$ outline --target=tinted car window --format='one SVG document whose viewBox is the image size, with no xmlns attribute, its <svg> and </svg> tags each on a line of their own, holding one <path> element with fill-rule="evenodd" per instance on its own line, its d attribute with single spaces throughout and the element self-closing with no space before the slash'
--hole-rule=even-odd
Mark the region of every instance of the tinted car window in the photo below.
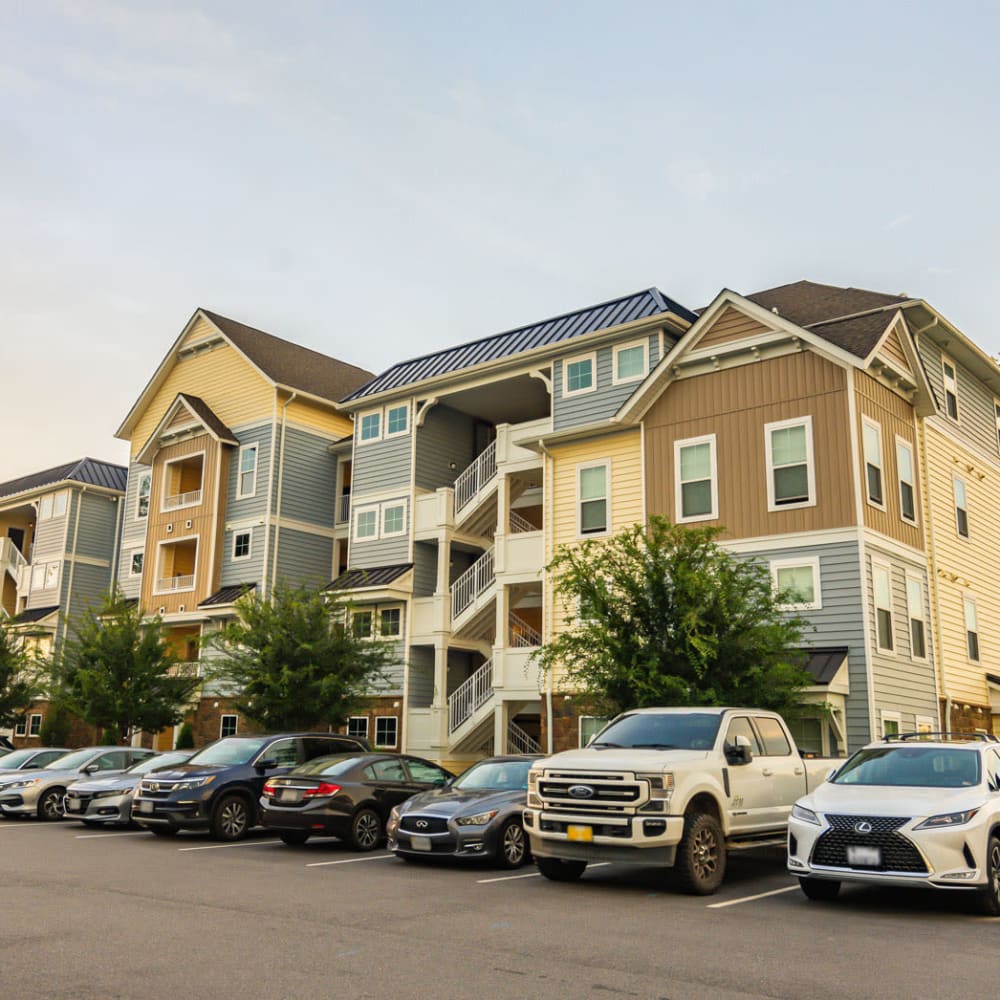
<svg viewBox="0 0 1000 1000">
<path fill-rule="evenodd" d="M 486 761 L 475 764 L 461 775 L 455 782 L 454 787 L 469 790 L 487 789 L 508 790 L 523 790 L 527 788 L 527 777 L 532 761 Z"/>
<path fill-rule="evenodd" d="M 764 744 L 764 756 L 785 756 L 791 754 L 791 749 L 788 741 L 780 724 L 776 719 L 766 718 L 756 718 L 755 722 Z"/>
<path fill-rule="evenodd" d="M 333 738 L 307 737 L 303 739 L 305 762 L 318 757 L 334 755 L 334 754 L 355 752 L 362 748 L 353 740 Z"/>
<path fill-rule="evenodd" d="M 277 740 L 262 752 L 260 759 L 265 760 L 275 760 L 278 766 L 286 767 L 298 764 L 298 755 L 295 739 Z"/>
<path fill-rule="evenodd" d="M 732 720 L 729 726 L 726 737 L 726 745 L 732 747 L 736 746 L 736 735 L 743 736 L 748 740 L 753 756 L 763 755 L 763 749 L 751 724 L 748 717 L 737 717 Z"/>
<path fill-rule="evenodd" d="M 112 751 L 99 756 L 95 762 L 98 771 L 119 770 L 124 769 L 128 765 L 130 755 L 128 751 Z"/>
<path fill-rule="evenodd" d="M 996 750 L 991 750 L 988 756 L 987 763 L 988 772 L 993 790 L 1000 791 L 1000 753 Z"/>
<path fill-rule="evenodd" d="M 608 725 L 590 745 L 592 747 L 611 746 L 633 748 L 678 749 L 712 749 L 722 718 L 719 713 L 691 713 L 637 713 L 622 716 Z"/>
<path fill-rule="evenodd" d="M 412 759 L 406 759 L 406 766 L 413 781 L 429 783 L 440 786 L 446 782 L 449 776 L 445 771 L 428 762 Z"/>
<path fill-rule="evenodd" d="M 406 775 L 401 761 L 397 759 L 376 761 L 364 770 L 367 777 L 372 780 L 387 781 L 397 781 L 401 782 L 406 780 Z"/>
</svg>

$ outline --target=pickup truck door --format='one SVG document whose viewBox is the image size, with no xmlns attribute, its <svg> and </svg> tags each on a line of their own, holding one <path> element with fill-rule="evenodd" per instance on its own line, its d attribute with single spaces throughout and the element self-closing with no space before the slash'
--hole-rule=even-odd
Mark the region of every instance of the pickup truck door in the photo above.
<svg viewBox="0 0 1000 1000">
<path fill-rule="evenodd" d="M 763 746 L 763 772 L 769 784 L 768 826 L 780 827 L 786 824 L 792 806 L 807 790 L 806 771 L 804 762 L 792 743 L 782 723 L 774 717 L 757 716 L 753 720 Z"/>
<path fill-rule="evenodd" d="M 748 716 L 736 716 L 731 718 L 725 735 L 724 748 L 736 746 L 736 736 L 743 736 L 749 741 L 753 759 L 749 764 L 727 765 L 728 770 L 730 795 L 728 805 L 730 820 L 729 829 L 732 834 L 739 835 L 767 825 L 771 804 L 771 784 L 764 772 L 766 765 L 762 757 L 763 747 Z"/>
</svg>

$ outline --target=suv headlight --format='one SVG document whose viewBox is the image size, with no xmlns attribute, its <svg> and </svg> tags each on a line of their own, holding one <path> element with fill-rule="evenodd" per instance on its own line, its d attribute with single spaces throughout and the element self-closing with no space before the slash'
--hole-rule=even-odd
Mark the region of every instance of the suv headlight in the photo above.
<svg viewBox="0 0 1000 1000">
<path fill-rule="evenodd" d="M 212 775 L 204 777 L 191 779 L 178 782 L 168 789 L 168 793 L 185 790 L 193 789 L 206 786 L 215 780 L 216 775 Z"/>
<path fill-rule="evenodd" d="M 498 810 L 485 811 L 471 816 L 459 817 L 454 820 L 458 826 L 480 825 L 484 825 L 490 822 L 497 814 Z"/>
<path fill-rule="evenodd" d="M 981 806 L 968 810 L 932 816 L 915 826 L 913 830 L 947 828 L 962 825 L 969 822 L 978 812 Z"/>
<path fill-rule="evenodd" d="M 820 819 L 815 812 L 798 804 L 792 806 L 791 817 L 810 824 L 821 825 Z"/>
</svg>

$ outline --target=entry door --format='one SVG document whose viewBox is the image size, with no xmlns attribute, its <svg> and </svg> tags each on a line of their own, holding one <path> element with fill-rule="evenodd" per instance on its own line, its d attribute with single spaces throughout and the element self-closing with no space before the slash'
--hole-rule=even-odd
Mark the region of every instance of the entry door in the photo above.
<svg viewBox="0 0 1000 1000">
<path fill-rule="evenodd" d="M 25 534 L 24 529 L 10 526 L 7 530 L 7 536 L 23 555 L 24 553 L 24 540 Z"/>
<path fill-rule="evenodd" d="M 766 766 L 762 754 L 763 748 L 749 718 L 737 716 L 731 719 L 725 740 L 725 746 L 736 746 L 736 736 L 745 737 L 750 743 L 753 760 L 746 765 L 728 765 L 730 784 L 729 808 L 731 816 L 730 830 L 736 834 L 747 833 L 767 826 L 771 802 L 771 785 L 769 777 L 765 773 Z"/>
</svg>

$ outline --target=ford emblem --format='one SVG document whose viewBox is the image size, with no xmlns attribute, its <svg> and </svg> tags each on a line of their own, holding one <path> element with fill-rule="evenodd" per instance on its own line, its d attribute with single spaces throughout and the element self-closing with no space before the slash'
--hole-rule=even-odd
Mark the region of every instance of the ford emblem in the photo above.
<svg viewBox="0 0 1000 1000">
<path fill-rule="evenodd" d="M 576 785 L 569 787 L 568 792 L 571 797 L 578 798 L 591 798 L 594 794 L 594 790 L 591 786 L 583 785 Z"/>
<path fill-rule="evenodd" d="M 854 826 L 854 831 L 859 834 L 870 834 L 873 828 L 871 823 L 867 821 L 859 821 Z"/>
</svg>

